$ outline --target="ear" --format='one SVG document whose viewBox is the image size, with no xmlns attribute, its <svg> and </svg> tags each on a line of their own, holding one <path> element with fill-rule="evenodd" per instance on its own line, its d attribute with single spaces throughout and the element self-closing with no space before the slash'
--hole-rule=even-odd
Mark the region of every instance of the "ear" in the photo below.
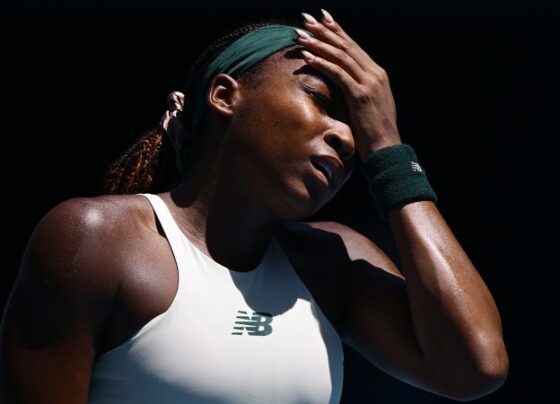
<svg viewBox="0 0 560 404">
<path fill-rule="evenodd" d="M 226 117 L 231 117 L 240 98 L 240 84 L 233 78 L 225 73 L 221 73 L 216 75 L 211 82 L 207 100 L 209 108 Z"/>
</svg>

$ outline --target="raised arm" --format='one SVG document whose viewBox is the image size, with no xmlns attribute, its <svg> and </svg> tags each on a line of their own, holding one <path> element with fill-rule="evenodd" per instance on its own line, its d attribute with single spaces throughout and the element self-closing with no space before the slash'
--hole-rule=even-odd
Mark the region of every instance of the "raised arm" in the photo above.
<svg viewBox="0 0 560 404">
<path fill-rule="evenodd" d="M 27 404 L 68 403 L 86 403 L 92 366 L 105 318 L 109 312 L 117 286 L 116 277 L 111 277 L 105 252 L 101 247 L 105 234 L 101 213 L 94 204 L 83 199 L 74 199 L 62 203 L 49 212 L 37 226 L 25 250 L 19 273 L 10 295 L 2 320 L 0 332 L 2 379 L 4 395 L 2 402 Z"/>
<path fill-rule="evenodd" d="M 365 237 L 342 225 L 325 225 L 342 237 L 352 263 L 345 271 L 346 284 L 341 304 L 343 309 L 345 341 L 373 363 L 401 380 L 441 395 L 460 400 L 474 399 L 495 390 L 504 382 L 508 372 L 508 358 L 502 336 L 501 320 L 492 295 L 432 200 L 412 200 L 405 204 L 382 204 L 393 232 L 402 266 L 399 270 L 381 250 Z M 320 22 L 306 15 L 306 28 L 316 36 L 311 38 L 300 35 L 300 43 L 309 51 L 304 53 L 306 62 L 332 79 L 345 95 L 357 152 L 362 160 L 371 155 L 388 156 L 387 150 L 403 150 L 396 120 L 396 109 L 386 72 L 344 32 L 328 13 Z M 387 200 L 395 199 L 395 195 L 411 189 L 429 195 L 429 188 L 403 181 L 393 184 L 392 192 L 383 194 Z M 402 166 L 389 165 L 386 158 L 381 166 L 386 170 L 377 185 L 379 190 L 403 172 Z M 423 172 L 418 163 L 407 160 L 408 179 Z"/>
</svg>

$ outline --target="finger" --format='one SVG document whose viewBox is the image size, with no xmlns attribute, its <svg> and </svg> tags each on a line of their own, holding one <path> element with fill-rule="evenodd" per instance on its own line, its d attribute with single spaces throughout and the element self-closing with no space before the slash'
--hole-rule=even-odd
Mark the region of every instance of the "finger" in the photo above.
<svg viewBox="0 0 560 404">
<path fill-rule="evenodd" d="M 330 29 L 336 34 L 342 38 L 350 43 L 357 44 L 342 28 L 334 19 L 330 13 L 323 9 L 321 9 L 323 16 L 321 20 L 322 24 Z"/>
<path fill-rule="evenodd" d="M 307 49 L 313 54 L 328 60 L 344 68 L 354 79 L 360 83 L 362 83 L 365 78 L 365 72 L 357 62 L 344 51 L 330 44 L 309 36 L 304 30 L 296 29 L 299 43 Z"/>
<path fill-rule="evenodd" d="M 322 22 L 317 21 L 314 17 L 306 13 L 302 13 L 306 28 L 316 36 L 321 39 L 346 52 L 366 71 L 370 65 L 376 67 L 377 65 L 371 58 L 340 26 L 329 14 L 330 17 L 323 16 Z M 330 18 L 333 22 L 328 22 Z"/>
<path fill-rule="evenodd" d="M 305 27 L 314 35 L 318 38 L 342 50 L 350 55 L 363 69 L 367 69 L 373 62 L 368 54 L 351 38 L 344 32 L 340 26 L 336 23 L 324 24 L 318 21 L 312 16 L 306 13 L 302 13 L 305 21 Z M 335 30 L 336 25 L 339 27 L 339 32 L 343 34 L 341 37 Z M 323 17 L 323 22 L 325 21 Z"/>
<path fill-rule="evenodd" d="M 361 54 L 364 58 L 368 59 L 375 64 L 370 55 L 360 47 L 358 43 L 351 38 L 344 30 L 338 22 L 334 20 L 334 19 L 330 13 L 323 9 L 321 9 L 323 16 L 321 22 L 326 27 L 330 29 L 339 36 L 355 47 L 356 51 Z"/>
<path fill-rule="evenodd" d="M 358 84 L 354 78 L 340 66 L 321 57 L 313 54 L 306 50 L 302 50 L 302 54 L 306 63 L 322 72 L 338 86 L 347 99 L 351 99 L 353 94 L 357 93 L 358 88 Z"/>
</svg>

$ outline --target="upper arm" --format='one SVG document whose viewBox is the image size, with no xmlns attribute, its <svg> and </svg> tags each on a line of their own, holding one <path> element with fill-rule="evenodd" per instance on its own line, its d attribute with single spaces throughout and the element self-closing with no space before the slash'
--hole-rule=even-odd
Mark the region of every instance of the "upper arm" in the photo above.
<svg viewBox="0 0 560 404">
<path fill-rule="evenodd" d="M 343 268 L 343 285 L 340 302 L 342 316 L 343 342 L 354 349 L 371 363 L 391 375 L 407 383 L 427 389 L 434 385 L 435 378 L 427 363 L 423 358 L 414 330 L 405 279 L 395 264 L 376 244 L 360 233 L 340 223 L 329 222 L 322 227 L 339 235 L 343 243 L 349 258 L 347 267 Z"/>
<path fill-rule="evenodd" d="M 62 203 L 50 211 L 37 226 L 26 247 L 21 263 L 21 267 L 7 303 L 0 330 L 0 343 L 2 367 L 5 374 L 4 379 L 17 402 L 28 403 L 48 403 L 61 402 L 86 403 L 92 366 L 105 318 L 109 311 L 116 289 L 116 281 L 109 276 L 104 245 L 104 228 L 102 212 L 88 200 L 74 199 Z"/>
</svg>

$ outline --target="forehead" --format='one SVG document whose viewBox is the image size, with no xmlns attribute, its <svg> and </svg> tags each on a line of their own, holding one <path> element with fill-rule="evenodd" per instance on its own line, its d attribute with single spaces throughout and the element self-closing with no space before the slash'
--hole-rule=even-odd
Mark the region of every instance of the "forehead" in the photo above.
<svg viewBox="0 0 560 404">
<path fill-rule="evenodd" d="M 297 85 L 292 86 L 291 84 L 301 83 L 317 90 L 329 99 L 335 113 L 341 120 L 347 120 L 347 107 L 344 95 L 338 86 L 329 78 L 324 74 L 306 63 L 301 53 L 302 47 L 300 46 L 294 48 L 290 48 L 277 52 L 267 59 L 266 64 L 262 72 L 262 76 L 269 85 L 262 86 L 267 91 L 272 91 L 277 94 L 278 89 L 296 89 L 301 87 Z"/>
<path fill-rule="evenodd" d="M 282 50 L 272 55 L 267 61 L 266 71 L 268 72 L 267 77 L 276 77 L 280 79 L 296 80 L 297 79 L 313 79 L 321 82 L 329 87 L 335 87 L 331 80 L 318 70 L 307 65 L 301 53 L 302 47 L 298 46 Z"/>
</svg>

